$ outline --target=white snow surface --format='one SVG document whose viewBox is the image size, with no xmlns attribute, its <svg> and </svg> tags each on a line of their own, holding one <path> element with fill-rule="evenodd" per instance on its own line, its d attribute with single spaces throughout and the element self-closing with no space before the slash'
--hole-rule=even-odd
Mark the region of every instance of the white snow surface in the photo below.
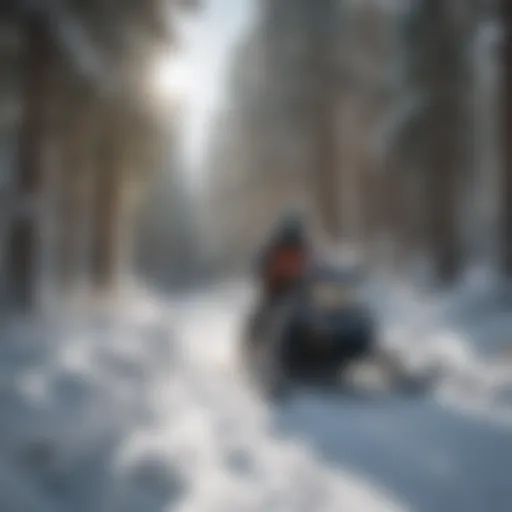
<svg viewBox="0 0 512 512">
<path fill-rule="evenodd" d="M 512 365 L 495 349 L 503 342 L 512 341 L 512 321 L 508 313 L 482 294 L 474 293 L 472 301 L 462 300 L 469 292 L 431 300 L 395 288 L 392 300 L 386 286 L 372 288 L 383 323 L 383 344 L 416 371 L 430 371 L 436 378 L 431 398 L 407 400 L 399 397 L 331 397 L 305 393 L 279 409 L 265 403 L 246 385 L 237 362 L 238 329 L 251 299 L 246 284 L 237 282 L 168 300 L 141 293 L 107 314 L 90 313 L 22 322 L 14 320 L 2 327 L 0 357 L 0 510 L 12 512 L 78 511 L 277 512 L 368 511 L 509 512 L 512 508 Z M 495 348 L 486 352 L 482 346 Z"/>
</svg>

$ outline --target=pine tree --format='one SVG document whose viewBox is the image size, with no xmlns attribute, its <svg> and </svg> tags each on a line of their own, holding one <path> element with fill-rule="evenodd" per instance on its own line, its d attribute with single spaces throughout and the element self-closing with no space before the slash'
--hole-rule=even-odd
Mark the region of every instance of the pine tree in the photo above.
<svg viewBox="0 0 512 512">
<path fill-rule="evenodd" d="M 12 297 L 17 308 L 28 312 L 34 307 L 36 299 L 36 284 L 38 273 L 39 228 L 37 206 L 40 202 L 44 178 L 44 148 L 50 78 L 53 60 L 53 48 L 42 17 L 36 13 L 28 13 L 23 20 L 23 29 L 26 36 L 22 101 L 22 116 L 18 148 L 18 171 L 15 175 L 16 210 L 11 224 L 8 244 L 7 267 Z"/>
<path fill-rule="evenodd" d="M 508 276 L 512 278 L 512 2 L 509 0 L 502 0 L 502 6 L 503 26 L 505 35 L 503 57 L 502 55 L 503 83 L 502 95 L 503 101 L 502 118 L 503 148 L 504 156 L 503 163 L 504 167 L 502 188 L 503 194 L 503 250 L 503 268 Z"/>
</svg>

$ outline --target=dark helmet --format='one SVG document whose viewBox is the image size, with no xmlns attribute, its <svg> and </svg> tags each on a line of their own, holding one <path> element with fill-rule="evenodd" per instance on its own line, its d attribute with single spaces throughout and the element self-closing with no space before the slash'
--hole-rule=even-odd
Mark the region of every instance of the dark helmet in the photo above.
<svg viewBox="0 0 512 512">
<path fill-rule="evenodd" d="M 309 246 L 308 231 L 303 216 L 294 212 L 288 212 L 279 219 L 262 249 L 258 251 L 257 264 L 258 272 L 266 268 L 268 259 L 276 248 L 285 246 L 289 247 L 304 248 Z"/>
<path fill-rule="evenodd" d="M 293 212 L 284 215 L 279 222 L 276 230 L 275 237 L 280 243 L 284 243 L 288 245 L 302 245 L 306 243 L 307 239 L 307 227 L 304 218 L 299 213 Z"/>
</svg>

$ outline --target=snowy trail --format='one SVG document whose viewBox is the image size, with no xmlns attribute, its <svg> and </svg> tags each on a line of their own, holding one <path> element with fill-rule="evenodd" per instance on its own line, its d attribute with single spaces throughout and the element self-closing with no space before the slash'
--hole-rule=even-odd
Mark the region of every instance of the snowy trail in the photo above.
<svg viewBox="0 0 512 512">
<path fill-rule="evenodd" d="M 209 458 L 211 466 L 194 479 L 204 482 L 183 509 L 187 511 L 211 510 L 228 511 L 336 511 L 340 510 L 363 511 L 407 511 L 392 495 L 377 485 L 342 468 L 335 468 L 325 463 L 301 436 L 282 432 L 267 404 L 258 401 L 244 383 L 233 359 L 238 322 L 244 304 L 227 296 L 227 303 L 217 296 L 210 300 L 204 298 L 186 305 L 181 304 L 181 311 L 176 319 L 182 343 L 182 363 L 187 369 L 189 389 L 193 389 L 190 404 L 201 410 L 202 418 L 199 429 L 190 438 L 190 450 L 197 450 L 197 439 L 204 439 L 203 449 L 211 452 Z M 221 475 L 216 481 L 216 489 L 212 488 L 212 472 Z"/>
<path fill-rule="evenodd" d="M 432 398 L 410 399 L 382 395 L 362 399 L 302 394 L 281 408 L 269 407 L 247 386 L 236 363 L 237 334 L 250 298 L 243 286 L 231 285 L 164 301 L 139 294 L 114 314 L 18 323 L 3 330 L 0 357 L 0 509 L 15 512 L 333 512 L 344 510 L 352 512 L 509 512 L 512 508 L 512 430 L 507 403 L 495 400 L 498 390 L 509 389 L 511 366 L 492 365 L 470 349 L 461 333 L 439 332 L 431 342 L 419 342 L 413 358 L 443 363 L 440 384 Z"/>
<path fill-rule="evenodd" d="M 317 398 L 300 400 L 280 415 L 278 420 L 284 431 L 304 435 L 327 461 L 367 476 L 397 496 L 414 511 L 461 511 L 480 512 L 491 510 L 498 512 L 510 510 L 512 499 L 511 483 L 512 459 L 511 432 L 464 417 L 433 402 L 369 404 L 334 403 Z"/>
<path fill-rule="evenodd" d="M 272 409 L 262 404 L 257 405 L 266 415 L 273 435 L 299 442 L 310 451 L 320 464 L 344 478 L 351 475 L 367 485 L 369 494 L 375 493 L 372 487 L 383 489 L 407 510 L 420 511 L 509 512 L 512 506 L 512 430 L 510 421 L 500 423 L 490 416 L 492 410 L 483 408 L 481 397 L 473 396 L 473 402 L 464 394 L 453 393 L 454 381 L 461 380 L 464 384 L 473 378 L 475 389 L 489 383 L 480 377 L 483 369 L 474 367 L 480 363 L 468 357 L 470 347 L 450 347 L 447 339 L 443 338 L 430 353 L 424 352 L 423 357 L 436 355 L 439 344 L 443 345 L 441 352 L 449 368 L 444 368 L 445 375 L 437 397 L 409 399 L 390 396 L 357 401 L 354 397 L 329 397 L 304 394 L 283 407 Z M 238 411 L 252 409 L 255 398 L 245 395 L 238 404 L 234 399 L 236 389 L 242 386 L 231 373 L 238 320 L 245 305 L 242 296 L 228 294 L 188 304 L 183 311 L 183 332 L 189 357 L 200 361 L 206 371 L 205 379 L 219 382 L 234 392 L 224 395 L 225 405 Z M 441 400 L 446 394 L 446 388 L 452 392 L 448 401 Z M 202 318 L 203 322 L 198 325 L 193 318 Z"/>
</svg>

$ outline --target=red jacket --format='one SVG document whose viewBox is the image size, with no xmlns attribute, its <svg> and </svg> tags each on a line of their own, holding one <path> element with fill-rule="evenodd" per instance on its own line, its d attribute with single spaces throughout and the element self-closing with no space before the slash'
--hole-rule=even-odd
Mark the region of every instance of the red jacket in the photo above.
<svg viewBox="0 0 512 512">
<path fill-rule="evenodd" d="M 292 247 L 285 246 L 275 248 L 269 256 L 266 263 L 266 267 L 264 271 L 264 280 L 271 289 L 279 288 L 295 281 L 301 276 L 309 263 L 309 255 L 307 249 Z"/>
</svg>

